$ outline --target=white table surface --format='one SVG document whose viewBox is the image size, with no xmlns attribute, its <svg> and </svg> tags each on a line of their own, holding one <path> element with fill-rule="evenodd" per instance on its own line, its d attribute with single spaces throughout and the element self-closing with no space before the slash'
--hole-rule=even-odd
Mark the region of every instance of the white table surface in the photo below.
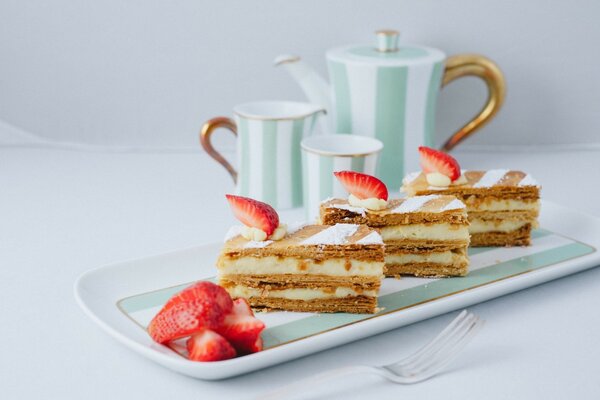
<svg viewBox="0 0 600 400">
<path fill-rule="evenodd" d="M 380 364 L 395 361 L 427 341 L 457 314 L 444 315 L 288 363 L 229 380 L 205 382 L 178 375 L 131 352 L 106 335 L 78 309 L 71 290 L 75 279 L 84 271 L 103 264 L 150 255 L 220 239 L 233 220 L 222 196 L 234 188 L 225 170 L 201 153 L 157 154 L 119 154 L 19 148 L 0 148 L 0 309 L 0 399 L 145 399 L 161 398 L 184 399 L 249 398 L 299 378 L 331 368 L 357 363 Z M 597 268 L 471 307 L 473 311 L 487 320 L 487 326 L 445 373 L 429 381 L 412 386 L 398 386 L 367 375 L 339 381 L 310 392 L 305 398 L 327 398 L 482 399 L 591 399 L 600 397 L 600 312 L 600 269 Z M 600 216 L 599 185 L 600 151 L 558 151 L 477 153 L 460 152 L 456 154 L 465 169 L 507 167 L 529 171 L 544 185 L 543 197 Z"/>
</svg>

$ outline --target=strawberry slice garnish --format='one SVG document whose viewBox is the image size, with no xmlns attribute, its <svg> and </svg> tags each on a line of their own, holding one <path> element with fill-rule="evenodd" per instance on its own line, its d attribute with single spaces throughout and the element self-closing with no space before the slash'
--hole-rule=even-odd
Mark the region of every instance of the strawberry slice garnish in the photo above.
<svg viewBox="0 0 600 400">
<path fill-rule="evenodd" d="M 383 182 L 377 178 L 370 175 L 360 173 L 352 171 L 339 171 L 333 173 L 347 191 L 361 200 L 371 198 L 375 198 L 385 200 L 387 201 L 388 197 L 388 192 L 387 188 Z"/>
<path fill-rule="evenodd" d="M 186 342 L 190 360 L 197 361 L 219 361 L 234 358 L 236 355 L 236 351 L 234 348 L 224 337 L 213 331 L 208 329 L 203 329 L 191 336 Z"/>
<path fill-rule="evenodd" d="M 268 204 L 246 197 L 231 195 L 227 194 L 226 197 L 230 205 L 235 217 L 245 225 L 259 229 L 265 232 L 268 236 L 272 234 L 275 229 L 279 226 L 279 218 L 277 212 Z"/>
<path fill-rule="evenodd" d="M 233 346 L 239 355 L 253 353 L 257 352 L 262 350 L 262 341 L 260 334 L 265 327 L 263 322 L 251 315 L 245 315 L 247 309 L 238 303 L 237 311 L 242 313 L 237 313 L 233 312 L 226 316 L 222 324 L 217 332 L 227 339 Z"/>
<path fill-rule="evenodd" d="M 460 177 L 461 173 L 460 167 L 457 161 L 453 157 L 446 153 L 424 146 L 420 146 L 418 150 L 420 155 L 420 164 L 424 172 L 427 173 L 437 172 L 449 177 L 451 181 L 454 181 Z"/>
<path fill-rule="evenodd" d="M 226 315 L 230 313 L 233 307 L 233 303 L 228 293 L 221 287 L 213 283 L 204 281 L 194 284 L 172 297 L 152 320 L 148 327 L 149 334 L 158 343 L 164 343 L 196 333 L 204 328 L 215 329 L 221 325 Z"/>
</svg>

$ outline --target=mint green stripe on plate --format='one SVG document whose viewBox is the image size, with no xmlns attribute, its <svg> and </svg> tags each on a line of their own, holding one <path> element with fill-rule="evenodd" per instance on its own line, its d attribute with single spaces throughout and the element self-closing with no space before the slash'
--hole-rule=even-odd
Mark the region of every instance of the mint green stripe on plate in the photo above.
<svg viewBox="0 0 600 400">
<path fill-rule="evenodd" d="M 452 294 L 507 278 L 593 252 L 595 250 L 589 246 L 579 243 L 572 243 L 525 257 L 497 264 L 471 272 L 467 277 L 440 279 L 427 283 L 425 291 L 423 285 L 403 290 L 379 297 L 379 306 L 383 309 L 376 316 L 386 314 Z M 374 317 L 373 315 L 341 314 L 316 315 L 277 326 L 266 330 L 263 336 L 265 348 L 276 346 L 292 341 Z"/>
<path fill-rule="evenodd" d="M 268 328 L 263 333 L 265 348 L 272 347 L 345 326 L 350 324 L 393 312 L 467 290 L 475 288 L 521 274 L 553 265 L 564 261 L 591 253 L 595 251 L 593 247 L 574 241 L 570 243 L 530 255 L 483 267 L 470 272 L 466 277 L 431 280 L 425 280 L 422 285 L 401 290 L 379 297 L 379 306 L 383 309 L 376 315 L 354 314 L 319 314 Z M 173 295 L 191 284 L 187 283 L 181 285 L 138 295 L 119 300 L 118 305 L 121 310 L 135 319 L 131 314 L 161 306 Z M 550 231 L 539 229 L 532 232 L 533 239 L 551 235 Z M 477 248 L 468 250 L 471 255 L 493 250 L 503 250 L 498 248 Z M 206 279 L 214 282 L 216 277 Z"/>
<path fill-rule="evenodd" d="M 187 283 L 164 289 L 126 298 L 119 301 L 118 304 L 121 310 L 128 314 L 144 310 L 155 307 L 161 306 L 166 303 L 167 300 L 175 294 L 192 284 L 192 282 Z M 217 281 L 216 277 L 211 277 L 203 280 L 216 283 Z"/>
</svg>

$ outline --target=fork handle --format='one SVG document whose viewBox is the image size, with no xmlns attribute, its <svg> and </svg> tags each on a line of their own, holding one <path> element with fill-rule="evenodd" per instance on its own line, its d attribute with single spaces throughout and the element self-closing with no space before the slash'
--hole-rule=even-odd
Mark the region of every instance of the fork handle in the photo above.
<svg viewBox="0 0 600 400">
<path fill-rule="evenodd" d="M 344 376 L 353 374 L 364 373 L 377 373 L 376 368 L 368 366 L 359 366 L 352 366 L 344 367 L 323 372 L 300 380 L 258 397 L 257 400 L 266 400 L 285 399 L 292 395 L 298 395 L 299 390 L 305 390 L 311 386 Z"/>
</svg>

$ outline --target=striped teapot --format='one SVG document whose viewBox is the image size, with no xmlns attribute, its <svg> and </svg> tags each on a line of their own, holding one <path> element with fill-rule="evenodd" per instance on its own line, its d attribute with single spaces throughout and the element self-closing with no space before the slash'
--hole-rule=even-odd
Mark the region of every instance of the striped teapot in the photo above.
<svg viewBox="0 0 600 400">
<path fill-rule="evenodd" d="M 484 80 L 488 89 L 488 98 L 480 112 L 446 141 L 442 149 L 448 151 L 475 132 L 493 117 L 501 106 L 505 95 L 505 82 L 501 71 L 495 63 L 483 56 L 465 54 L 448 57 L 440 50 L 423 46 L 398 44 L 399 32 L 391 30 L 376 31 L 376 42 L 371 45 L 352 45 L 330 49 L 326 54 L 331 85 L 297 56 L 283 55 L 276 58 L 274 63 L 286 69 L 299 84 L 311 103 L 319 104 L 327 110 L 329 116 L 322 128 L 329 132 L 346 133 L 375 137 L 384 143 L 377 174 L 391 188 L 398 188 L 405 173 L 419 168 L 417 147 L 421 145 L 433 146 L 436 102 L 439 89 L 461 76 L 476 76 Z"/>
</svg>

